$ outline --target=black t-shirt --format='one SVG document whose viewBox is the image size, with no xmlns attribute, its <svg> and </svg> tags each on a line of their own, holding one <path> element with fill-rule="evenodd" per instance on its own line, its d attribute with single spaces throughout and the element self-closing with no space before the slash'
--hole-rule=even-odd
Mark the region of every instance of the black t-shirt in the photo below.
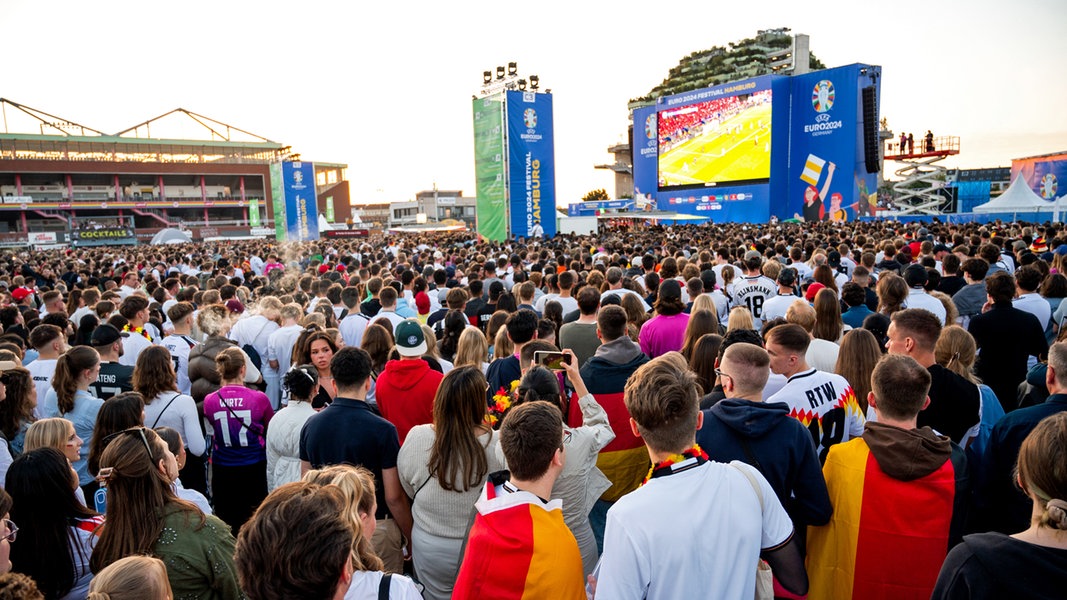
<svg viewBox="0 0 1067 600">
<path fill-rule="evenodd" d="M 976 385 L 940 365 L 936 364 L 928 367 L 932 380 L 929 392 L 930 402 L 929 406 L 918 414 L 918 427 L 929 426 L 939 433 L 948 436 L 955 442 L 962 445 L 965 432 L 979 422 L 980 400 L 980 393 Z"/>
<path fill-rule="evenodd" d="M 106 400 L 120 393 L 132 391 L 132 375 L 135 367 L 113 362 L 101 362 L 97 381 L 90 384 L 90 392 L 99 399 Z"/>
<path fill-rule="evenodd" d="M 376 298 L 372 298 L 361 303 L 360 308 L 361 313 L 371 318 L 375 317 L 381 309 L 381 302 Z"/>
<path fill-rule="evenodd" d="M 1005 598 L 1051 599 L 1064 597 L 1064 586 L 1067 581 L 1067 550 L 1036 545 L 998 533 L 984 533 L 965 536 L 962 543 L 953 548 L 946 557 L 932 595 L 932 600 L 991 600 Z"/>
<path fill-rule="evenodd" d="M 482 329 L 483 333 L 487 331 L 487 327 L 492 315 L 496 310 L 496 303 L 486 303 L 477 313 L 477 325 Z M 493 340 L 489 340 L 489 344 L 493 344 Z"/>
<path fill-rule="evenodd" d="M 952 296 L 966 285 L 966 283 L 963 277 L 958 275 L 942 277 L 937 287 L 937 291 L 943 292 L 951 297 Z"/>
</svg>

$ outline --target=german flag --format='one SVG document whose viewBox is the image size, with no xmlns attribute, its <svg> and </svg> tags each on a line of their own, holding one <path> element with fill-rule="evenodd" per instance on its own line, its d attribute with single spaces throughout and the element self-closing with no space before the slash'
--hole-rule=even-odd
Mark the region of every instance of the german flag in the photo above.
<svg viewBox="0 0 1067 600">
<path fill-rule="evenodd" d="M 951 455 L 940 467 L 924 476 L 905 481 L 891 477 L 882 470 L 863 437 L 831 447 L 823 470 L 834 512 L 829 525 L 808 528 L 807 563 L 810 582 L 809 599 L 929 599 L 948 550 L 950 539 L 957 537 L 962 515 L 958 505 L 963 502 L 958 480 L 965 481 L 965 460 L 958 446 L 953 445 Z"/>
<path fill-rule="evenodd" d="M 528 600 L 539 599 L 582 600 L 586 599 L 581 555 L 575 539 L 563 520 L 561 500 L 544 503 L 534 495 L 524 491 L 498 494 L 496 487 L 506 479 L 499 473 L 493 473 L 476 505 L 478 511 L 469 538 L 452 596 L 456 600 Z"/>
<path fill-rule="evenodd" d="M 623 392 L 616 393 L 594 393 L 594 398 L 604 409 L 607 414 L 610 425 L 616 437 L 600 451 L 597 460 L 597 468 L 612 482 L 612 486 L 602 494 L 601 499 L 606 501 L 613 502 L 639 487 L 651 467 L 651 461 L 643 440 L 633 434 L 629 424 L 630 415 L 625 405 Z M 576 393 L 572 394 L 567 419 L 570 426 L 579 428 L 584 422 Z"/>
</svg>

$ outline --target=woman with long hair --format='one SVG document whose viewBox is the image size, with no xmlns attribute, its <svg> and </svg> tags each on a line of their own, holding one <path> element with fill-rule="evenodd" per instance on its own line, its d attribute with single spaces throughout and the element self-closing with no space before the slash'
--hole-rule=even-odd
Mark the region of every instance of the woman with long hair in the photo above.
<svg viewBox="0 0 1067 600">
<path fill-rule="evenodd" d="M 650 306 L 654 306 L 658 298 L 658 288 L 661 282 L 661 279 L 658 273 L 651 272 L 646 274 L 644 278 L 645 288 L 648 293 L 644 299 L 646 304 Z"/>
<path fill-rule="evenodd" d="M 1067 469 L 1067 413 L 1061 412 L 1041 420 L 1022 443 L 1018 453 L 1016 485 L 1032 502 L 1031 524 L 1028 529 L 1010 536 L 998 532 L 970 535 L 948 553 L 931 596 L 933 600 L 964 598 L 984 599 L 1007 598 L 1057 598 L 1063 596 L 1064 565 L 1067 560 Z"/>
<path fill-rule="evenodd" d="M 386 364 L 389 360 L 394 348 L 394 339 L 391 325 L 387 319 L 382 318 L 383 323 L 372 322 L 365 331 L 360 346 L 371 356 L 371 385 L 367 395 L 367 403 L 377 412 L 376 393 L 376 381 L 378 377 L 384 370 Z"/>
<path fill-rule="evenodd" d="M 588 519 L 595 500 L 612 485 L 595 466 L 600 451 L 615 438 L 606 412 L 588 391 L 579 372 L 578 363 L 571 350 L 564 350 L 571 362 L 563 364 L 567 378 L 573 386 L 578 399 L 577 404 L 561 397 L 557 374 L 541 366 L 533 366 L 524 375 L 514 394 L 513 407 L 526 402 L 543 400 L 558 406 L 563 414 L 567 460 L 561 473 L 554 485 L 551 498 L 562 498 L 564 520 L 578 542 L 586 575 L 591 573 L 598 559 L 598 548 Z M 583 425 L 576 427 L 567 426 L 567 422 L 576 421 L 580 413 Z"/>
<path fill-rule="evenodd" d="M 267 472 L 267 485 L 269 492 L 284 484 L 300 480 L 301 464 L 299 452 L 300 434 L 303 426 L 310 417 L 316 414 L 316 410 L 312 407 L 311 399 L 317 395 L 319 386 L 318 371 L 313 365 L 306 364 L 292 367 L 283 377 L 282 384 L 289 394 L 289 403 L 274 415 L 266 440 Z"/>
<path fill-rule="evenodd" d="M 327 331 L 308 328 L 300 337 L 296 344 L 293 355 L 293 364 L 312 364 L 317 369 L 320 386 L 317 394 L 312 400 L 313 408 L 320 410 L 332 403 L 334 394 L 333 377 L 330 368 L 330 362 L 333 356 L 338 350 L 335 337 Z"/>
<path fill-rule="evenodd" d="M 74 494 L 78 488 L 76 474 L 64 454 L 54 448 L 44 447 L 24 453 L 13 462 L 7 474 L 4 488 L 13 498 L 12 519 L 21 524 L 22 535 L 19 544 L 12 546 L 11 557 L 14 570 L 32 577 L 46 598 L 85 598 L 92 575 L 89 566 L 95 529 L 103 522 L 97 513 L 85 507 Z"/>
<path fill-rule="evenodd" d="M 691 313 L 686 327 L 683 341 L 683 345 L 680 351 L 688 363 L 691 360 L 694 347 L 699 339 L 706 334 L 719 334 L 719 328 L 716 316 L 713 311 L 703 310 L 698 310 Z"/>
<path fill-rule="evenodd" d="M 837 293 L 829 289 L 825 288 L 816 292 L 814 307 L 816 317 L 811 337 L 839 344 L 843 329 L 840 304 Z"/>
<path fill-rule="evenodd" d="M 834 372 L 844 377 L 851 387 L 864 414 L 868 414 L 868 394 L 871 390 L 871 375 L 878 362 L 882 357 L 882 351 L 874 335 L 866 329 L 855 329 L 846 333 L 843 337 L 835 366 Z"/>
<path fill-rule="evenodd" d="M 0 402 L 0 432 L 7 441 L 11 450 L 16 454 L 23 451 L 24 440 L 26 432 L 35 420 L 35 410 L 37 406 L 37 394 L 32 375 L 28 369 L 20 367 L 6 369 L 0 376 L 0 382 L 5 390 L 2 402 Z"/>
<path fill-rule="evenodd" d="M 361 598 L 378 598 L 383 575 L 383 562 L 374 552 L 371 542 L 376 526 L 375 514 L 377 507 L 374 476 L 367 468 L 341 464 L 310 471 L 303 478 L 304 482 L 339 488 L 345 497 L 344 513 L 350 520 L 355 537 L 352 547 L 351 565 L 353 570 L 351 583 L 345 597 L 354 599 Z M 388 598 L 419 599 L 419 591 L 413 581 L 403 575 L 395 573 L 390 576 Z"/>
<path fill-rule="evenodd" d="M 908 285 L 902 277 L 889 273 L 883 273 L 876 284 L 876 292 L 879 300 L 878 307 L 878 312 L 888 317 L 894 313 L 904 309 L 904 305 L 909 293 Z"/>
<path fill-rule="evenodd" d="M 58 358 L 51 387 L 46 393 L 43 404 L 39 410 L 41 417 L 64 417 L 72 422 L 79 437 L 85 440 L 92 440 L 98 413 L 104 403 L 89 392 L 90 383 L 96 382 L 100 368 L 100 357 L 96 350 L 90 347 L 81 346 L 72 348 Z M 88 467 L 87 461 L 89 449 L 83 445 L 80 459 L 74 462 L 74 466 L 78 473 L 80 485 L 84 487 L 89 486 L 87 497 L 91 497 L 91 492 L 95 490 L 94 479 Z"/>
<path fill-rule="evenodd" d="M 495 352 L 495 343 L 498 332 L 504 325 L 510 313 L 502 310 L 496 310 L 490 317 L 485 332 L 486 338 L 489 343 L 489 353 L 490 357 L 497 357 L 506 356 L 506 354 L 500 354 Z"/>
<path fill-rule="evenodd" d="M 89 467 L 89 472 L 95 476 L 100 466 L 100 456 L 110 440 L 112 433 L 133 427 L 144 425 L 144 399 L 138 392 L 124 392 L 104 400 L 99 412 L 96 417 L 96 426 L 93 430 L 93 437 L 89 442 L 89 456 L 85 462 Z M 86 499 L 93 499 L 97 486 L 95 479 L 90 485 L 82 486 Z M 98 511 L 103 512 L 103 507 L 102 503 L 95 506 Z"/>
<path fill-rule="evenodd" d="M 233 561 L 235 542 L 228 526 L 216 517 L 202 513 L 196 506 L 177 497 L 170 482 L 177 473 L 176 459 L 159 436 L 150 429 L 139 427 L 116 432 L 103 453 L 99 478 L 108 490 L 108 510 L 106 522 L 97 529 L 98 537 L 90 562 L 91 570 L 97 574 L 120 559 L 136 555 L 152 555 L 170 565 L 167 574 L 174 598 L 197 598 L 225 600 L 242 598 Z"/>
<path fill-rule="evenodd" d="M 35 422 L 27 431 L 25 443 L 24 452 L 28 452 L 41 448 L 52 448 L 61 452 L 72 464 L 80 458 L 80 450 L 84 443 L 75 430 L 74 425 L 66 419 L 60 418 L 46 418 Z"/>
<path fill-rule="evenodd" d="M 201 332 L 207 336 L 202 343 L 196 345 L 189 350 L 188 369 L 191 395 L 200 408 L 207 394 L 217 391 L 221 384 L 214 361 L 219 352 L 227 348 L 237 348 L 237 343 L 227 337 L 233 324 L 229 310 L 224 305 L 216 303 L 201 307 L 196 317 L 196 323 Z M 263 381 L 261 372 L 245 354 L 246 372 L 246 383 L 255 384 Z"/>
<path fill-rule="evenodd" d="M 129 556 L 115 562 L 96 574 L 90 584 L 87 600 L 170 600 L 174 597 L 169 581 L 166 567 L 160 559 L 148 556 Z"/>
<path fill-rule="evenodd" d="M 466 327 L 460 336 L 454 363 L 454 367 L 467 366 L 474 366 L 479 367 L 483 374 L 488 370 L 488 344 L 485 336 L 478 327 Z"/>
<path fill-rule="evenodd" d="M 815 266 L 812 277 L 814 281 L 821 284 L 826 288 L 831 290 L 835 295 L 839 295 L 839 291 L 833 270 L 826 264 Z"/>
<path fill-rule="evenodd" d="M 167 446 L 169 451 L 175 456 L 179 474 L 186 463 L 188 454 L 185 448 L 185 444 L 179 431 L 169 427 L 160 427 L 154 429 Z M 194 503 L 204 514 L 214 514 L 212 507 L 205 496 L 197 490 L 185 488 L 178 476 L 171 480 L 176 494 L 179 498 Z"/>
<path fill-rule="evenodd" d="M 1063 300 L 1067 295 L 1067 277 L 1061 271 L 1047 275 L 1039 288 L 1039 294 L 1050 304 L 1051 314 L 1055 315 L 1060 307 Z M 1058 324 L 1054 318 L 1049 320 L 1049 324 L 1046 328 L 1046 339 L 1049 344 L 1053 343 L 1058 329 Z"/>
<path fill-rule="evenodd" d="M 215 358 L 222 387 L 204 399 L 204 415 L 212 425 L 214 433 L 211 483 L 216 514 L 236 531 L 252 514 L 267 494 L 265 441 L 268 425 L 274 413 L 266 394 L 244 387 L 245 369 L 244 353 L 238 348 L 233 347 L 222 350 Z"/>
<path fill-rule="evenodd" d="M 547 319 L 553 323 L 555 327 L 555 336 L 557 340 L 559 335 L 559 330 L 563 323 L 563 317 L 564 317 L 562 304 L 556 300 L 550 300 L 545 303 L 543 314 L 543 318 Z"/>
<path fill-rule="evenodd" d="M 981 410 L 980 421 L 974 437 L 967 446 L 968 464 L 973 468 L 972 472 L 980 475 L 983 471 L 979 467 L 986 455 L 986 451 L 993 428 L 999 420 L 1005 416 L 1005 412 L 993 390 L 975 375 L 974 368 L 977 356 L 976 343 L 972 335 L 959 325 L 950 325 L 943 328 L 935 346 L 934 354 L 936 363 L 953 372 L 979 387 L 981 395 Z"/>
<path fill-rule="evenodd" d="M 186 445 L 186 463 L 181 474 L 183 480 L 193 489 L 199 490 L 206 489 L 205 460 L 206 442 L 202 428 L 202 421 L 192 396 L 179 393 L 173 358 L 168 349 L 162 346 L 151 346 L 139 353 L 132 379 L 132 387 L 144 398 L 144 424 L 150 428 L 169 427 L 178 431 Z"/>
<path fill-rule="evenodd" d="M 505 468 L 499 448 L 499 438 L 486 423 L 486 380 L 479 367 L 468 365 L 455 368 L 444 377 L 437 391 L 433 406 L 433 424 L 416 426 L 409 431 L 397 459 L 397 467 L 402 485 L 412 501 L 414 563 L 426 598 L 446 600 L 451 597 L 452 587 L 458 573 L 463 543 L 466 537 L 470 511 L 489 473 Z"/>
<path fill-rule="evenodd" d="M 719 334 L 708 333 L 701 336 L 693 346 L 691 353 L 688 359 L 689 370 L 695 373 L 702 389 L 701 394 L 706 395 L 712 392 L 716 382 L 715 364 L 723 339 Z"/>
<path fill-rule="evenodd" d="M 442 358 L 454 364 L 459 343 L 459 339 L 465 329 L 467 329 L 469 322 L 461 310 L 450 310 L 446 314 L 443 320 L 443 332 L 441 338 L 437 344 L 437 348 Z"/>
<path fill-rule="evenodd" d="M 506 327 L 500 327 L 497 331 L 494 341 L 492 351 L 495 358 L 502 358 L 510 356 L 514 354 L 514 346 L 508 334 Z"/>
</svg>

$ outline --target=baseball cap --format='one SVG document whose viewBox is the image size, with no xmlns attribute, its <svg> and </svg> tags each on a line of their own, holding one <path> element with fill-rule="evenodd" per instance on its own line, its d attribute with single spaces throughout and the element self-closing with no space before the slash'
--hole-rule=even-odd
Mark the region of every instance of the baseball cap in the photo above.
<svg viewBox="0 0 1067 600">
<path fill-rule="evenodd" d="M 125 332 L 121 332 L 114 326 L 105 323 L 97 327 L 92 333 L 90 341 L 90 345 L 94 347 L 102 347 L 110 345 L 122 338 L 126 338 L 130 335 Z"/>
<path fill-rule="evenodd" d="M 397 325 L 395 330 L 396 348 L 398 353 L 402 356 L 411 357 L 420 356 L 426 353 L 427 347 L 424 335 L 420 324 L 416 320 L 410 319 L 406 319 Z"/>
<path fill-rule="evenodd" d="M 903 275 L 904 278 L 909 287 L 914 287 L 923 286 L 926 282 L 928 278 L 926 268 L 917 264 L 913 264 L 905 269 Z"/>
<path fill-rule="evenodd" d="M 818 292 L 826 287 L 822 284 L 818 282 L 813 282 L 808 288 L 805 293 L 805 299 L 810 302 L 814 302 L 815 297 Z"/>
<path fill-rule="evenodd" d="M 837 251 L 830 251 L 827 256 L 828 265 L 835 268 L 841 266 L 841 254 Z"/>
<path fill-rule="evenodd" d="M 228 310 L 233 313 L 244 313 L 244 306 L 237 298 L 232 298 L 227 301 L 225 305 Z"/>
<path fill-rule="evenodd" d="M 415 303 L 419 314 L 429 314 L 431 306 L 430 298 L 426 293 L 422 292 L 414 296 Z"/>
<path fill-rule="evenodd" d="M 758 251 L 754 250 L 748 250 L 744 256 L 744 260 L 746 261 L 752 258 L 762 258 L 762 255 Z"/>
<path fill-rule="evenodd" d="M 23 287 L 19 287 L 12 291 L 11 294 L 13 298 L 16 302 L 20 302 L 33 293 L 32 291 L 28 289 Z"/>
</svg>

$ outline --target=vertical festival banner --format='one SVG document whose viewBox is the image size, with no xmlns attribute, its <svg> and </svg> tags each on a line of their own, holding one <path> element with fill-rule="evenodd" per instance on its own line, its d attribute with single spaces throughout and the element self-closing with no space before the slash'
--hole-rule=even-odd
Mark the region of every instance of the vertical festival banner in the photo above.
<svg viewBox="0 0 1067 600">
<path fill-rule="evenodd" d="M 249 198 L 248 206 L 249 210 L 249 223 L 250 227 L 259 227 L 261 223 L 260 219 L 258 198 Z"/>
<path fill-rule="evenodd" d="M 507 97 L 508 195 L 510 219 L 510 234 L 516 237 L 528 237 L 535 224 L 540 222 L 545 237 L 555 236 L 556 230 L 556 204 L 555 200 L 552 96 L 546 93 L 507 91 Z"/>
<path fill-rule="evenodd" d="M 632 158 L 634 181 L 635 210 L 646 208 L 651 210 L 656 208 L 658 137 L 656 105 L 633 109 L 633 137 Z"/>
<path fill-rule="evenodd" d="M 476 212 L 478 234 L 490 240 L 501 241 L 507 237 L 506 210 L 506 196 L 504 162 L 505 149 L 503 123 L 503 95 L 497 95 L 473 100 L 474 145 L 476 178 Z"/>
<path fill-rule="evenodd" d="M 789 161 L 788 198 L 782 218 L 798 217 L 806 221 L 849 221 L 876 213 L 869 199 L 877 192 L 877 174 L 868 174 L 865 167 L 863 141 L 862 86 L 877 85 L 877 78 L 866 74 L 876 72 L 879 68 L 855 64 L 837 68 L 817 71 L 792 78 L 791 151 Z"/>
<path fill-rule="evenodd" d="M 319 239 L 317 203 L 314 168 L 312 163 L 298 162 L 282 162 L 283 186 L 285 201 L 285 228 L 288 241 L 305 241 Z"/>
<path fill-rule="evenodd" d="M 276 240 L 283 243 L 286 239 L 286 231 L 285 224 L 286 220 L 285 209 L 285 198 L 282 173 L 282 162 L 277 162 L 269 165 L 270 181 L 271 193 Z"/>
</svg>

